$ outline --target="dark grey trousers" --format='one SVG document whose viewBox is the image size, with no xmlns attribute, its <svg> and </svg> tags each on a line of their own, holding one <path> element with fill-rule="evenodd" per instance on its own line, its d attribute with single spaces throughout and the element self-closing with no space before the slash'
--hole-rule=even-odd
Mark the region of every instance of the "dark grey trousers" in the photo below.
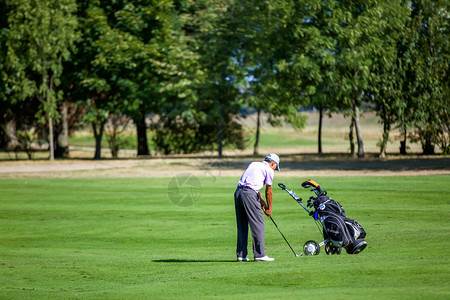
<svg viewBox="0 0 450 300">
<path fill-rule="evenodd" d="M 234 194 L 235 200 L 235 206 L 237 226 L 237 247 L 236 251 L 237 257 L 247 257 L 248 251 L 247 252 L 248 236 L 248 227 L 250 226 L 252 237 L 254 258 L 265 257 L 265 248 L 264 237 L 265 225 L 260 203 L 258 196 L 255 191 L 249 188 L 238 188 Z"/>
</svg>

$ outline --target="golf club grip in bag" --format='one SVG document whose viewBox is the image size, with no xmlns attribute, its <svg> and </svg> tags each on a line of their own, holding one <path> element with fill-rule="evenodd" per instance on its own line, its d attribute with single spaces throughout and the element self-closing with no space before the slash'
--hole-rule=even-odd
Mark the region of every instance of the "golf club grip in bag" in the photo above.
<svg viewBox="0 0 450 300">
<path fill-rule="evenodd" d="M 340 203 L 331 199 L 328 195 L 323 195 L 318 197 L 314 202 L 314 206 L 316 211 L 315 218 L 320 220 L 323 226 L 324 231 L 323 235 L 329 237 L 336 246 L 345 248 L 348 253 L 354 253 L 354 249 L 361 243 L 366 243 L 363 239 L 365 238 L 366 232 L 358 222 L 352 219 L 346 217 L 344 209 Z"/>
</svg>

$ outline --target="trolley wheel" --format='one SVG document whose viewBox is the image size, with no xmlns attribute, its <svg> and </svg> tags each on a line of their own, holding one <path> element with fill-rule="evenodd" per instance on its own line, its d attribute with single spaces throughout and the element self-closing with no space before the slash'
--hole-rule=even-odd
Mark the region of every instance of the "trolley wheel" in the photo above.
<svg viewBox="0 0 450 300">
<path fill-rule="evenodd" d="M 337 254 L 338 256 L 341 252 L 342 248 L 335 245 L 331 242 L 328 242 L 325 246 L 325 251 L 327 255 L 332 255 Z"/>
<path fill-rule="evenodd" d="M 367 242 L 363 239 L 358 239 L 348 245 L 346 249 L 347 253 L 350 254 L 357 254 L 361 252 L 366 248 L 367 244 Z"/>
<path fill-rule="evenodd" d="M 320 246 L 317 242 L 313 240 L 308 240 L 304 245 L 303 250 L 305 254 L 305 255 L 310 256 L 318 255 L 320 252 Z"/>
</svg>

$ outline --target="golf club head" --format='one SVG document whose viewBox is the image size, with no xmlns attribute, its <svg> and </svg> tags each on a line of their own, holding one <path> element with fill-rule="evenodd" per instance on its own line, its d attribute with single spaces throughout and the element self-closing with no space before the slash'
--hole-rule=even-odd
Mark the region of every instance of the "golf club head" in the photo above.
<svg viewBox="0 0 450 300">
<path fill-rule="evenodd" d="M 303 253 L 299 253 L 301 254 L 295 254 L 296 257 L 303 257 Z"/>
<path fill-rule="evenodd" d="M 303 181 L 301 185 L 302 185 L 303 188 L 307 188 L 312 187 L 316 188 L 320 185 L 311 179 L 308 179 L 310 180 Z"/>
<path fill-rule="evenodd" d="M 286 186 L 282 183 L 279 183 L 278 186 L 284 190 L 286 190 Z"/>
</svg>

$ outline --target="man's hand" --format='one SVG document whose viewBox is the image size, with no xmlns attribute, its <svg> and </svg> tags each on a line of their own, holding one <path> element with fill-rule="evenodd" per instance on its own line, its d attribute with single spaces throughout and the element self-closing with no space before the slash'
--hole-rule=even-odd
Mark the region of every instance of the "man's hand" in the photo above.
<svg viewBox="0 0 450 300">
<path fill-rule="evenodd" d="M 258 196 L 261 206 L 262 209 L 265 214 L 269 217 L 271 216 L 271 211 L 262 197 L 262 196 L 258 191 Z"/>
<path fill-rule="evenodd" d="M 260 194 L 258 194 L 260 203 L 262 209 L 267 208 L 267 206 L 264 200 Z"/>
<path fill-rule="evenodd" d="M 268 207 L 263 207 L 263 210 L 267 217 L 270 217 L 271 216 L 272 210 L 267 208 Z"/>
<path fill-rule="evenodd" d="M 266 216 L 270 217 L 272 212 L 272 191 L 271 186 L 266 186 L 266 197 L 268 204 L 268 206 L 262 197 L 261 193 L 259 191 L 258 193 L 258 197 L 260 201 L 261 207 Z"/>
</svg>

